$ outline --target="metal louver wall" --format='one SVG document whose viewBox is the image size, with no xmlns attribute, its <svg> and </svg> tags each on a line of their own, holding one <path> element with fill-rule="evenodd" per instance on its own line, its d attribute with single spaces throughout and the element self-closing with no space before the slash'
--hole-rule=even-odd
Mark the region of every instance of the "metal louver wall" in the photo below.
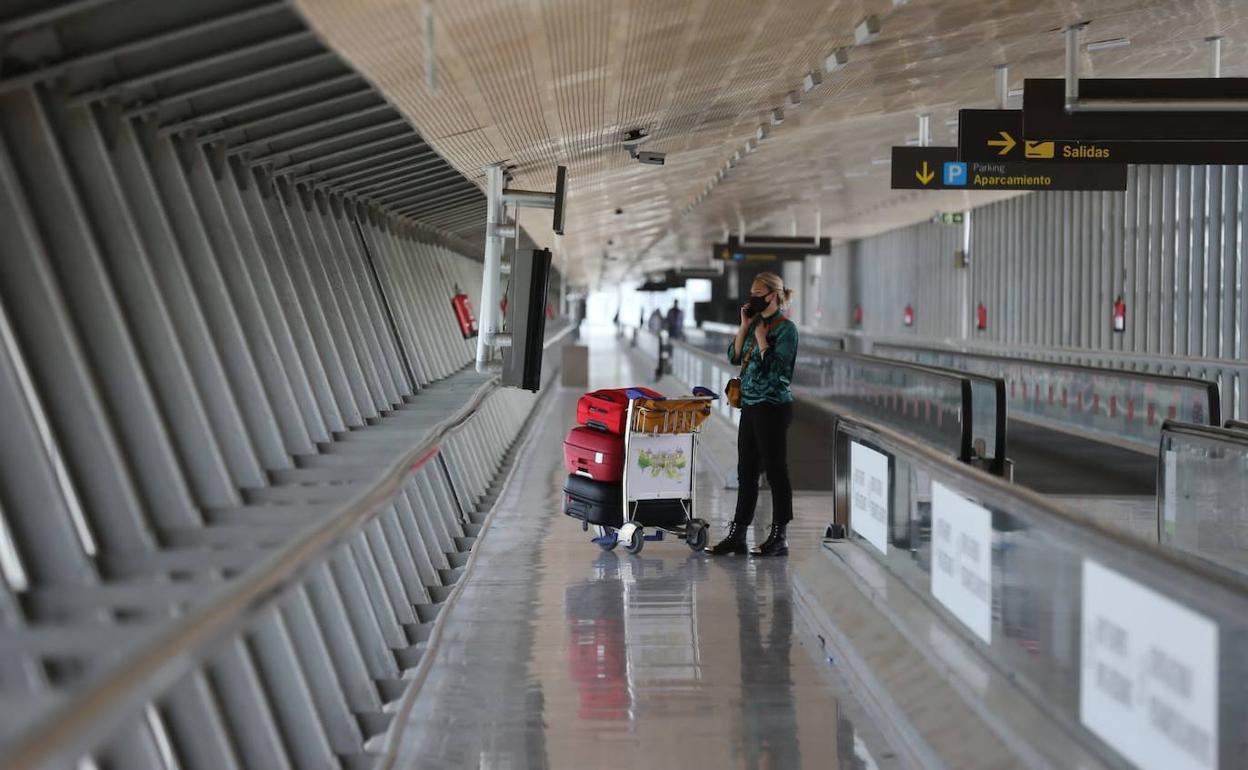
<svg viewBox="0 0 1248 770">
<path fill-rule="evenodd" d="M 462 254 L 485 216 L 477 187 L 448 169 L 366 84 L 321 47 L 283 3 L 81 0 L 57 5 L 24 2 L 0 12 L 0 412 L 0 755 L 6 766 L 53 755 L 57 766 L 136 768 L 370 767 L 384 754 L 435 617 L 453 590 L 508 453 L 535 403 L 532 394 L 493 391 L 489 378 L 467 368 L 475 350 L 460 334 L 450 303 L 456 285 L 476 299 L 481 263 Z M 84 707 L 69 733 L 57 733 L 56 714 Z M 109 696 L 92 702 L 80 693 L 104 686 Z"/>
<path fill-rule="evenodd" d="M 832 330 L 850 329 L 849 310 L 860 301 L 864 311 L 863 333 L 881 337 L 908 336 L 938 340 L 952 339 L 1017 355 L 1042 355 L 1041 348 L 1067 351 L 1085 363 L 1207 376 L 1222 382 L 1226 414 L 1243 414 L 1245 382 L 1233 368 L 1248 357 L 1248 299 L 1244 294 L 1244 168 L 1230 166 L 1139 166 L 1130 168 L 1126 193 L 1063 192 L 1030 194 L 970 211 L 969 270 L 955 267 L 954 252 L 962 247 L 963 228 L 925 223 L 851 243 L 844 275 L 850 287 L 841 305 L 826 307 L 819 325 Z M 1128 309 L 1125 333 L 1112 331 L 1112 304 L 1120 294 Z M 981 301 L 989 313 L 987 330 L 976 331 L 974 313 Z M 900 315 L 907 302 L 915 306 L 915 326 L 906 330 Z M 832 256 L 821 267 L 826 276 L 840 270 Z"/>
</svg>

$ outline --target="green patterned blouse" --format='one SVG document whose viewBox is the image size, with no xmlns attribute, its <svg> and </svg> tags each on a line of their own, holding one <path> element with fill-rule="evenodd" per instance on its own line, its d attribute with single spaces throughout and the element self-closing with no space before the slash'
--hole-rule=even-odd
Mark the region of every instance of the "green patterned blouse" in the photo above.
<svg viewBox="0 0 1248 770">
<path fill-rule="evenodd" d="M 749 362 L 741 376 L 741 406 L 792 403 L 793 397 L 790 389 L 798 344 L 798 332 L 795 324 L 782 317 L 772 325 L 767 334 L 768 349 L 765 355 L 760 356 L 756 349 L 755 329 L 762 319 L 760 314 L 750 325 L 739 356 L 735 348 L 735 338 L 729 345 L 727 353 L 729 361 L 736 365 L 740 365 L 745 355 L 749 355 Z"/>
</svg>

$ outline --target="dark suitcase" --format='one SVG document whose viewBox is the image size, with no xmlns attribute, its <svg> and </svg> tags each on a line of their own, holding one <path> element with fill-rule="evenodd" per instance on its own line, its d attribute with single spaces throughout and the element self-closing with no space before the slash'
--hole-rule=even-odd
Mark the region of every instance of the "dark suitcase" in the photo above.
<svg viewBox="0 0 1248 770">
<path fill-rule="evenodd" d="M 655 391 L 641 387 L 634 388 L 608 389 L 587 393 L 579 399 L 577 410 L 577 423 L 582 425 L 619 435 L 624 433 L 630 393 L 637 397 L 660 399 L 664 397 Z"/>
<path fill-rule="evenodd" d="M 574 473 L 568 476 L 564 485 L 564 513 L 593 525 L 598 525 L 619 528 L 623 525 L 622 488 L 620 483 L 600 482 Z"/>
<path fill-rule="evenodd" d="M 622 436 L 587 427 L 576 427 L 570 431 L 564 443 L 565 468 L 571 473 L 579 474 L 603 482 L 618 482 L 622 479 L 624 464 L 624 442 Z"/>
</svg>

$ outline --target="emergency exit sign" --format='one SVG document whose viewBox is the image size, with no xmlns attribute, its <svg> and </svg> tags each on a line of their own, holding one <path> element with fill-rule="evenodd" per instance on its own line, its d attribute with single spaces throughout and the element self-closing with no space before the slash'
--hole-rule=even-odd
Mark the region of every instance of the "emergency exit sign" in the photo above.
<svg viewBox="0 0 1248 770">
<path fill-rule="evenodd" d="M 1108 165 L 1092 166 L 1056 163 L 1044 165 L 1004 161 L 959 161 L 957 147 L 892 147 L 891 189 L 942 190 L 1052 190 L 1125 191 L 1127 184 L 1126 166 Z"/>
</svg>

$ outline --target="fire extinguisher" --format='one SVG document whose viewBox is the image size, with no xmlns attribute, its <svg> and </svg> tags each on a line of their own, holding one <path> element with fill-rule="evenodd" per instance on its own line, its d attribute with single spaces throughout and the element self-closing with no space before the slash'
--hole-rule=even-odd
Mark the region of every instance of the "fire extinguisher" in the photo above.
<svg viewBox="0 0 1248 770">
<path fill-rule="evenodd" d="M 976 312 L 976 326 L 977 330 L 986 330 L 988 325 L 988 319 L 987 310 L 984 304 L 981 301 L 978 305 Z"/>
<path fill-rule="evenodd" d="M 478 332 L 475 319 L 468 296 L 455 286 L 456 292 L 452 299 L 452 306 L 463 337 L 467 339 L 476 336 Z"/>
<path fill-rule="evenodd" d="M 856 304 L 853 311 L 853 324 L 856 326 L 861 326 L 863 319 L 863 311 L 860 304 Z"/>
<path fill-rule="evenodd" d="M 1126 305 L 1121 295 L 1118 295 L 1113 304 L 1112 325 L 1114 333 L 1124 333 L 1126 326 Z"/>
<path fill-rule="evenodd" d="M 509 303 L 507 294 L 505 292 L 500 302 L 500 309 L 502 316 L 506 316 Z"/>
<path fill-rule="evenodd" d="M 912 305 L 907 304 L 903 313 L 903 324 L 907 327 L 912 327 L 914 323 L 914 311 Z"/>
</svg>

